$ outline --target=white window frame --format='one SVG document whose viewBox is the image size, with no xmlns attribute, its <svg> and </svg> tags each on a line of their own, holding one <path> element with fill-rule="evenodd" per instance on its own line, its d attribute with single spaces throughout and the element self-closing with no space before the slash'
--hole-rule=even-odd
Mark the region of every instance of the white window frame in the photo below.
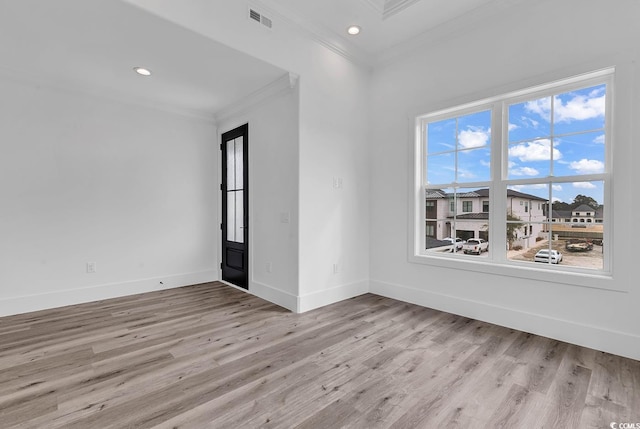
<svg viewBox="0 0 640 429">
<path fill-rule="evenodd" d="M 612 160 L 614 88 L 615 68 L 609 68 L 504 94 L 422 115 L 415 116 L 414 133 L 414 166 L 411 219 L 410 223 L 409 262 L 463 270 L 602 289 L 622 290 L 613 283 L 612 208 Z M 542 265 L 521 261 L 508 260 L 506 247 L 492 246 L 490 254 L 485 258 L 474 258 L 454 253 L 444 253 L 428 252 L 425 248 L 425 206 L 424 201 L 426 182 L 426 123 L 462 116 L 484 110 L 491 110 L 491 179 L 489 183 L 489 243 L 506 243 L 506 190 L 509 185 L 553 182 L 604 181 L 604 244 L 603 269 L 599 270 L 559 265 Z M 599 174 L 519 179 L 508 179 L 508 142 L 503 142 L 503 136 L 508 136 L 508 105 L 565 92 L 606 83 L 607 90 L 605 128 L 605 173 Z M 487 182 L 465 183 L 456 184 L 462 188 L 487 187 Z"/>
</svg>

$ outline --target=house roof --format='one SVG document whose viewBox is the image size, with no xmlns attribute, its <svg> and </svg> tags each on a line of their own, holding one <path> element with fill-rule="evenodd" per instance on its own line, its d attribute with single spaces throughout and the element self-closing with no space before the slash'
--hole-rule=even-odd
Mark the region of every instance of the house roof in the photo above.
<svg viewBox="0 0 640 429">
<path fill-rule="evenodd" d="M 489 218 L 489 213 L 487 212 L 481 212 L 477 213 L 469 213 L 459 214 L 454 217 L 458 220 L 488 220 Z M 449 216 L 448 218 L 452 219 L 454 216 Z"/>
<path fill-rule="evenodd" d="M 552 217 L 555 218 L 563 218 L 567 219 L 572 217 L 572 211 L 568 210 L 553 210 L 552 213 Z"/>
<path fill-rule="evenodd" d="M 586 212 L 595 212 L 595 209 L 589 205 L 583 204 L 573 209 L 573 211 Z"/>
<path fill-rule="evenodd" d="M 489 197 L 489 188 L 483 188 L 474 191 L 466 192 L 458 192 L 458 198 L 470 198 Z M 524 193 L 510 189 L 507 189 L 507 197 L 520 198 L 541 201 L 547 201 L 546 199 L 533 195 Z M 439 189 L 426 190 L 426 199 L 435 199 L 448 198 L 453 195 L 453 193 L 449 193 Z"/>
</svg>

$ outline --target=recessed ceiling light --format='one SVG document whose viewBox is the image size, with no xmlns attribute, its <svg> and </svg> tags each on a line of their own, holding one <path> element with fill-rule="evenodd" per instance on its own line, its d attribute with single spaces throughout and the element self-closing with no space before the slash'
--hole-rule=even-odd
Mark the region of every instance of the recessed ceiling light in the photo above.
<svg viewBox="0 0 640 429">
<path fill-rule="evenodd" d="M 361 29 L 361 27 L 356 25 L 352 25 L 347 28 L 347 33 L 351 35 L 356 35 L 360 33 Z"/>
<path fill-rule="evenodd" d="M 134 69 L 133 70 L 140 75 L 145 76 L 149 76 L 152 74 L 151 71 L 145 68 L 141 67 L 134 67 Z"/>
</svg>

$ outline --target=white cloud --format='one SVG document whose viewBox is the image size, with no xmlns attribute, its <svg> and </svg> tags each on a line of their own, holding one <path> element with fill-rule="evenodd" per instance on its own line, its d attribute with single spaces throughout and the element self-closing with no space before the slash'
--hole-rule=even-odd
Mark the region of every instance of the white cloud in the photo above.
<svg viewBox="0 0 640 429">
<path fill-rule="evenodd" d="M 605 113 L 605 95 L 593 96 L 588 96 L 578 95 L 564 103 L 557 97 L 555 99 L 554 105 L 556 120 L 558 122 L 571 122 L 575 120 L 583 120 L 603 117 Z"/>
<path fill-rule="evenodd" d="M 471 148 L 484 146 L 488 144 L 490 134 L 490 130 L 485 130 L 482 128 L 474 128 L 476 127 L 461 131 L 459 135 L 459 142 L 462 148 Z"/>
<path fill-rule="evenodd" d="M 596 90 L 587 95 L 575 95 L 564 102 L 559 96 L 554 96 L 554 114 L 556 122 L 570 122 L 578 120 L 583 120 L 592 119 L 605 116 L 605 93 L 601 90 Z M 550 121 L 551 103 L 551 97 L 534 100 L 525 103 L 525 109 L 530 112 L 538 115 L 546 121 Z"/>
<path fill-rule="evenodd" d="M 472 179 L 477 177 L 475 173 L 471 171 L 460 168 L 458 170 L 458 177 L 462 179 Z"/>
<path fill-rule="evenodd" d="M 605 143 L 605 135 L 603 134 L 601 134 L 593 140 L 594 143 L 603 144 Z"/>
<path fill-rule="evenodd" d="M 552 186 L 552 190 L 557 191 L 561 191 L 563 190 L 562 185 L 558 184 L 553 184 Z"/>
<path fill-rule="evenodd" d="M 526 185 L 518 185 L 510 186 L 510 189 L 525 192 L 528 190 L 535 190 L 548 189 L 548 185 L 546 184 L 530 184 Z"/>
<path fill-rule="evenodd" d="M 576 182 L 572 183 L 573 187 L 583 189 L 595 189 L 596 187 L 593 183 L 589 182 Z"/>
<path fill-rule="evenodd" d="M 521 162 L 542 161 L 549 161 L 551 158 L 551 143 L 549 139 L 536 140 L 536 141 L 517 144 L 509 149 L 509 157 L 518 158 Z M 553 149 L 553 159 L 558 160 L 562 158 L 562 154 L 555 146 Z"/>
<path fill-rule="evenodd" d="M 528 167 L 516 167 L 509 170 L 509 174 L 513 176 L 536 176 L 540 174 L 538 170 L 534 168 Z"/>
<path fill-rule="evenodd" d="M 541 117 L 548 122 L 550 121 L 551 101 L 551 97 L 529 101 L 525 103 L 524 107 L 526 111 L 536 114 Z M 537 122 L 527 117 L 523 117 L 523 119 L 529 119 L 537 125 Z"/>
<path fill-rule="evenodd" d="M 591 160 L 582 158 L 580 161 L 574 161 L 569 164 L 569 168 L 575 171 L 579 174 L 593 174 L 602 173 L 604 170 L 604 163 L 598 160 Z"/>
<path fill-rule="evenodd" d="M 511 131 L 515 130 L 516 129 L 521 128 L 518 125 L 510 122 L 508 125 L 508 130 Z"/>
</svg>

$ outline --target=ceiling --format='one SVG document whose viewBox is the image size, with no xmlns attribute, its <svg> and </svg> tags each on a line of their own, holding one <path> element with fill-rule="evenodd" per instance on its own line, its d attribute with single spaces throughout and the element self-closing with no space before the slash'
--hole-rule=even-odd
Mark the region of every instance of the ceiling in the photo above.
<svg viewBox="0 0 640 429">
<path fill-rule="evenodd" d="M 244 54 L 138 8 L 124 1 L 110 0 L 0 0 L 0 73 L 15 76 L 61 88 L 76 88 L 85 92 L 193 113 L 201 116 L 212 117 L 225 108 L 287 75 L 286 71 Z M 289 21 L 302 33 L 313 33 L 313 39 L 368 67 L 375 63 L 375 59 L 390 52 L 399 51 L 399 46 L 446 28 L 458 32 L 469 22 L 479 22 L 482 16 L 507 4 L 514 4 L 525 0 L 248 0 L 252 8 L 255 4 L 261 11 Z M 363 28 L 360 35 L 353 37 L 346 35 L 346 27 L 355 23 Z M 152 77 L 141 77 L 132 71 L 137 65 L 153 70 Z"/>
<path fill-rule="evenodd" d="M 72 88 L 118 99 L 125 99 L 211 117 L 220 110 L 286 75 L 285 71 L 185 29 L 123 2 L 112 0 L 0 0 L 0 72 L 61 88 Z M 153 75 L 149 77 L 138 76 L 133 70 L 137 65 L 152 69 Z"/>
<path fill-rule="evenodd" d="M 374 63 L 381 57 L 387 56 L 401 45 L 423 37 L 427 38 L 435 32 L 462 31 L 465 25 L 481 22 L 483 18 L 503 7 L 512 6 L 522 0 L 336 0 L 253 0 L 256 4 L 264 6 L 277 14 L 299 23 L 307 30 L 312 32 L 334 45 L 345 50 L 369 63 Z M 347 27 L 354 24 L 363 28 L 358 36 L 349 36 L 346 31 Z"/>
</svg>

